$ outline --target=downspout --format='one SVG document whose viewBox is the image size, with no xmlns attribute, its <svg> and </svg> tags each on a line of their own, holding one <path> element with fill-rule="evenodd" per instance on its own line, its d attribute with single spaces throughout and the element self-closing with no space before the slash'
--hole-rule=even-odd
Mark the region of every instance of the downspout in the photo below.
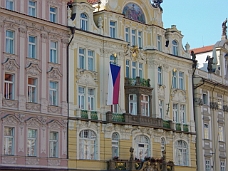
<svg viewBox="0 0 228 171">
<path fill-rule="evenodd" d="M 68 144 L 69 138 L 68 140 L 69 136 L 69 109 L 70 111 L 69 106 L 69 47 L 74 37 L 75 31 L 75 27 L 67 27 L 70 28 L 71 34 L 71 38 L 68 44 L 67 45 L 67 55 L 66 53 L 67 58 L 66 61 L 67 65 L 66 63 L 67 71 L 67 88 L 66 86 L 67 90 L 67 102 L 68 108 L 67 112 L 68 110 L 67 118 L 68 122 L 67 123 L 67 159 L 69 159 L 69 149 L 68 151 L 69 142 Z"/>
</svg>

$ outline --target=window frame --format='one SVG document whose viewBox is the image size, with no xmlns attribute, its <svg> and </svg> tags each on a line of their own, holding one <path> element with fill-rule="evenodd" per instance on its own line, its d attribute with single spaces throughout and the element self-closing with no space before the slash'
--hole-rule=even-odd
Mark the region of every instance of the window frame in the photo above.
<svg viewBox="0 0 228 171">
<path fill-rule="evenodd" d="M 31 0 L 29 0 L 28 3 L 28 15 L 35 17 L 37 16 L 37 1 Z M 34 6 L 29 4 L 31 3 L 29 2 L 34 2 L 35 5 Z M 34 13 L 33 15 L 33 11 L 34 9 Z"/>
<path fill-rule="evenodd" d="M 15 31 L 11 30 L 6 30 L 6 32 L 5 37 L 6 35 L 5 40 L 5 44 L 6 42 L 5 47 L 5 52 L 11 54 L 15 54 Z M 11 32 L 12 33 L 12 37 L 6 36 L 8 35 L 6 34 Z"/>
<path fill-rule="evenodd" d="M 38 86 L 37 82 L 37 78 L 28 77 L 28 85 L 27 83 L 28 87 L 28 97 L 27 95 L 28 99 L 27 97 L 28 102 L 35 103 L 37 102 L 37 84 Z M 34 84 L 29 84 L 29 79 L 32 79 L 34 82 Z M 30 92 L 33 90 L 34 92 L 34 94 Z M 33 95 L 36 97 L 29 97 Z"/>
<path fill-rule="evenodd" d="M 141 94 L 140 97 L 141 97 L 140 101 L 141 109 L 141 114 L 142 116 L 146 116 L 149 117 L 150 115 L 150 102 L 149 95 L 147 95 Z M 144 108 L 145 112 L 143 112 L 143 111 L 143 105 L 145 105 L 145 110 Z M 146 96 L 147 100 L 146 102 L 145 98 Z M 147 112 L 146 110 L 147 108 Z"/>
<path fill-rule="evenodd" d="M 56 63 L 57 65 L 58 61 L 58 42 L 56 41 L 50 41 L 50 55 L 49 62 L 54 63 Z M 54 45 L 53 47 L 51 46 Z"/>
<path fill-rule="evenodd" d="M 143 47 L 143 43 L 142 38 L 143 40 L 143 35 L 142 31 L 138 31 L 138 47 L 141 48 Z"/>
<path fill-rule="evenodd" d="M 50 131 L 49 134 L 49 157 L 52 158 L 58 158 L 59 154 L 59 132 L 55 131 Z M 53 151 L 55 150 L 51 151 L 52 148 L 54 149 L 54 145 L 56 148 L 56 152 L 54 153 Z M 53 139 L 55 138 L 51 139 L 51 134 L 53 133 L 53 137 L 57 137 L 55 139 Z M 55 134 L 57 135 L 54 136 L 54 134 Z M 53 147 L 51 148 L 52 145 Z"/>
<path fill-rule="evenodd" d="M 175 143 L 175 148 L 174 146 L 175 152 L 175 165 L 184 166 L 189 166 L 189 148 L 187 142 L 183 140 L 177 140 Z M 184 163 L 185 162 L 187 163 Z"/>
<path fill-rule="evenodd" d="M 211 161 L 207 159 L 205 161 L 205 171 L 211 171 Z"/>
<path fill-rule="evenodd" d="M 180 108 L 179 107 L 180 118 L 179 118 L 181 123 L 184 124 L 186 124 L 187 120 L 186 116 L 187 118 L 186 113 L 186 105 L 184 104 L 179 104 Z"/>
<path fill-rule="evenodd" d="M 208 123 L 204 123 L 203 127 L 204 125 L 204 139 L 210 139 L 209 132 L 209 124 Z"/>
<path fill-rule="evenodd" d="M 126 65 L 126 78 L 130 78 L 130 60 L 127 59 L 125 63 Z"/>
<path fill-rule="evenodd" d="M 51 6 L 49 8 L 49 18 L 50 22 L 57 23 L 57 7 Z M 50 10 L 53 9 L 54 9 L 54 11 Z"/>
<path fill-rule="evenodd" d="M 149 157 L 151 153 L 150 149 L 151 151 L 150 138 L 148 136 L 144 135 L 137 135 L 134 139 L 134 145 L 135 153 L 135 157 L 139 159 L 139 160 L 143 160 L 146 158 L 144 157 Z M 143 150 L 143 153 L 141 153 L 141 150 Z M 140 158 L 140 153 L 142 154 Z M 146 154 L 148 155 L 145 155 Z"/>
<path fill-rule="evenodd" d="M 8 100 L 14 100 L 15 98 L 15 74 L 11 73 L 5 73 L 4 76 L 5 77 L 4 80 L 4 98 Z M 6 75 L 10 75 L 12 76 L 12 80 L 8 81 L 10 80 L 6 80 Z M 12 87 L 12 91 L 10 91 L 10 83 Z M 9 95 L 12 94 L 12 96 Z M 7 90 L 7 95 L 6 93 Z"/>
<path fill-rule="evenodd" d="M 95 103 L 96 102 L 95 95 L 95 88 L 88 88 L 87 99 L 88 99 L 87 102 L 87 109 L 90 111 L 95 111 L 96 108 L 94 107 L 96 106 Z M 94 91 L 93 92 L 93 94 L 89 94 L 90 90 Z"/>
<path fill-rule="evenodd" d="M 82 86 L 78 86 L 78 105 L 79 109 L 84 110 L 86 109 L 86 102 L 85 104 L 86 96 L 86 90 L 85 92 L 86 88 Z M 82 93 L 80 90 L 80 89 L 84 91 Z M 82 103 L 83 101 L 83 105 Z"/>
<path fill-rule="evenodd" d="M 164 100 L 159 99 L 158 101 L 159 103 L 159 117 L 163 119 L 164 119 Z"/>
<path fill-rule="evenodd" d="M 176 56 L 178 56 L 179 55 L 178 50 L 179 52 L 178 41 L 177 40 L 173 40 L 172 43 L 172 54 Z"/>
<path fill-rule="evenodd" d="M 53 106 L 58 106 L 58 94 L 59 96 L 58 92 L 59 86 L 58 88 L 59 85 L 57 81 L 49 81 L 49 104 Z M 55 86 L 51 87 L 51 83 L 55 83 L 53 85 Z"/>
<path fill-rule="evenodd" d="M 178 88 L 178 84 L 177 71 L 175 72 L 176 71 L 172 71 L 172 87 L 173 89 L 177 89 Z"/>
<path fill-rule="evenodd" d="M 208 105 L 208 93 L 203 93 L 202 97 L 203 101 L 203 105 Z"/>
<path fill-rule="evenodd" d="M 37 137 L 38 133 L 37 135 L 38 130 L 36 129 L 28 128 L 27 133 L 27 156 L 32 156 L 37 156 L 37 141 L 38 135 Z M 31 154 L 31 155 L 30 154 L 31 149 L 29 149 L 28 143 L 29 145 L 29 140 L 34 141 L 35 142 L 34 149 L 34 155 Z M 35 137 L 29 137 L 29 130 L 35 131 Z"/>
<path fill-rule="evenodd" d="M 95 59 L 94 55 L 94 51 L 89 49 L 87 51 L 88 57 L 87 55 L 88 61 L 88 70 L 90 71 L 94 71 L 95 70 L 94 67 L 95 69 L 94 62 L 95 61 L 94 57 Z M 89 63 L 92 61 L 92 64 Z M 89 67 L 92 66 L 92 68 Z M 90 54 L 91 52 L 91 56 Z M 91 60 L 91 61 L 90 62 L 90 60 Z"/>
<path fill-rule="evenodd" d="M 220 160 L 220 171 L 225 171 L 226 166 L 226 162 L 224 160 Z"/>
<path fill-rule="evenodd" d="M 161 35 L 157 35 L 157 49 L 158 51 L 162 51 L 162 39 Z"/>
<path fill-rule="evenodd" d="M 81 13 L 80 16 L 80 29 L 86 31 L 88 31 L 88 15 L 85 13 Z"/>
<path fill-rule="evenodd" d="M 110 37 L 113 38 L 117 38 L 116 33 L 117 35 L 116 31 L 116 27 L 117 23 L 118 22 L 110 20 L 109 25 L 110 31 L 109 29 L 110 33 Z"/>
<path fill-rule="evenodd" d="M 118 132 L 114 132 L 112 135 L 112 157 L 114 158 L 115 157 L 119 157 L 119 149 L 120 149 L 119 145 L 120 137 Z M 113 151 L 117 150 L 117 154 L 115 154 L 115 152 Z"/>
<path fill-rule="evenodd" d="M 163 84 L 162 75 L 162 67 L 160 65 L 158 68 L 158 85 L 162 85 Z M 159 71 L 159 69 L 160 69 L 160 70 Z"/>
<path fill-rule="evenodd" d="M 224 140 L 224 130 L 223 126 L 219 126 L 218 132 L 219 130 L 218 134 L 219 132 L 219 141 L 223 142 Z"/>
<path fill-rule="evenodd" d="M 163 151 L 167 150 L 166 149 L 166 141 L 164 137 L 161 137 L 161 156 L 163 156 Z"/>
<path fill-rule="evenodd" d="M 125 41 L 129 43 L 130 41 L 130 28 L 129 27 L 125 27 Z"/>
<path fill-rule="evenodd" d="M 138 111 L 137 113 L 137 95 L 135 94 L 129 94 L 129 113 L 132 115 L 137 115 Z M 131 97 L 133 97 L 132 99 L 131 101 Z"/>
<path fill-rule="evenodd" d="M 179 104 L 177 103 L 173 103 L 173 109 L 172 107 L 173 113 L 173 121 L 176 123 L 180 123 L 179 118 Z M 177 107 L 174 107 L 175 106 Z"/>
<path fill-rule="evenodd" d="M 28 57 L 31 58 L 36 59 L 36 58 L 37 54 L 36 56 L 37 48 L 37 37 L 33 36 L 29 36 L 28 39 Z M 34 42 L 30 42 L 30 38 L 34 38 Z M 33 55 L 34 53 L 34 57 Z"/>
<path fill-rule="evenodd" d="M 4 133 L 3 136 L 4 134 L 3 148 L 4 146 L 3 151 L 4 149 L 3 154 L 6 155 L 14 155 L 15 153 L 15 127 L 8 126 L 4 126 Z M 6 153 L 5 147 L 7 142 L 9 142 L 9 139 L 12 139 L 11 142 L 12 140 L 11 153 L 8 152 Z M 8 128 L 12 128 L 12 135 L 5 135 L 5 129 Z M 8 148 L 7 152 L 9 150 L 8 147 L 9 149 L 9 145 L 7 145 L 7 150 Z M 6 139 L 8 139 L 7 141 L 6 143 Z"/>
<path fill-rule="evenodd" d="M 179 89 L 184 90 L 185 89 L 184 86 L 185 88 L 184 83 L 184 72 L 179 71 L 178 75 L 179 85 Z"/>
<path fill-rule="evenodd" d="M 132 46 L 136 46 L 136 29 L 132 29 L 131 32 L 131 44 Z M 133 34 L 133 32 L 134 32 L 134 33 Z"/>
<path fill-rule="evenodd" d="M 13 0 L 6 0 L 6 9 L 13 11 L 15 10 L 15 1 Z M 13 3 L 11 4 L 8 3 Z M 11 6 L 8 6 L 9 5 Z"/>
</svg>

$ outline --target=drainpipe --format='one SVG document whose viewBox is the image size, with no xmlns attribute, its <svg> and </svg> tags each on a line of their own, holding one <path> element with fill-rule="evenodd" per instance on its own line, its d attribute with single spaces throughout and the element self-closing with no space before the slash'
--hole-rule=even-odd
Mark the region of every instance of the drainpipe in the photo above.
<svg viewBox="0 0 228 171">
<path fill-rule="evenodd" d="M 75 31 L 75 27 L 67 27 L 70 29 L 71 33 L 71 38 L 68 44 L 67 45 L 67 52 L 66 57 L 67 55 L 66 64 L 67 62 L 66 68 L 67 66 L 66 70 L 67 68 L 67 82 L 66 80 L 67 84 L 67 88 L 66 86 L 67 90 L 67 102 L 68 108 L 67 112 L 68 110 L 67 114 L 68 112 L 67 121 L 68 119 L 67 126 L 67 159 L 69 159 L 68 145 L 69 131 L 68 133 L 69 129 L 69 47 L 74 37 Z"/>
</svg>

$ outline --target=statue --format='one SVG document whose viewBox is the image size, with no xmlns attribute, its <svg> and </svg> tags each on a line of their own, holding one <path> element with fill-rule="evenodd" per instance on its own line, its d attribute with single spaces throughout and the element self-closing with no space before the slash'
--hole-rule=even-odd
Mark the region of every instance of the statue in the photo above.
<svg viewBox="0 0 228 171">
<path fill-rule="evenodd" d="M 227 17 L 226 19 L 222 24 L 222 36 L 228 37 L 227 36 L 227 26 L 226 25 L 227 21 Z"/>
<path fill-rule="evenodd" d="M 103 20 L 101 16 L 99 16 L 98 21 L 98 28 L 101 29 L 103 28 Z"/>
<path fill-rule="evenodd" d="M 163 1 L 164 0 L 152 0 L 153 2 L 152 6 L 156 8 L 158 8 L 158 7 L 162 10 L 163 10 L 160 5 Z"/>
<path fill-rule="evenodd" d="M 133 156 L 134 148 L 131 147 L 130 150 L 130 161 L 133 161 L 134 157 Z"/>
<path fill-rule="evenodd" d="M 195 61 L 196 60 L 196 56 L 194 52 L 195 51 L 191 51 L 192 60 Z"/>
<path fill-rule="evenodd" d="M 213 62 L 214 57 L 211 57 L 208 55 L 205 62 L 208 61 L 208 67 L 207 65 L 208 72 L 213 72 L 212 68 Z"/>
</svg>

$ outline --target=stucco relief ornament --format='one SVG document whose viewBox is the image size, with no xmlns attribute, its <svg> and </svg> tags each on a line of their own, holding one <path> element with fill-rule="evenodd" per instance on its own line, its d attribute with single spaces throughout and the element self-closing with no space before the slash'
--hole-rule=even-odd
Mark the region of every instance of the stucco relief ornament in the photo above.
<svg viewBox="0 0 228 171">
<path fill-rule="evenodd" d="M 62 77 L 62 75 L 58 68 L 55 68 L 51 67 L 51 68 L 48 72 L 48 74 L 49 78 L 58 79 L 59 81 L 60 77 Z"/>
<path fill-rule="evenodd" d="M 202 104 L 203 106 L 203 100 L 200 98 L 195 98 L 195 102 L 196 104 L 201 106 Z"/>
<path fill-rule="evenodd" d="M 27 73 L 28 74 L 32 76 L 36 76 L 40 74 L 41 73 L 41 69 L 39 68 L 38 64 L 31 63 L 27 66 L 29 67 L 26 67 Z"/>
<path fill-rule="evenodd" d="M 18 119 L 20 122 L 21 123 L 23 123 L 25 120 L 25 115 L 23 114 L 17 114 L 19 113 L 15 114 L 15 115 Z"/>
<path fill-rule="evenodd" d="M 13 59 L 7 58 L 5 62 L 2 63 L 4 67 L 5 70 L 9 71 L 13 72 L 11 71 L 17 71 L 15 70 L 19 69 L 19 65 L 17 64 L 15 59 Z"/>
</svg>

